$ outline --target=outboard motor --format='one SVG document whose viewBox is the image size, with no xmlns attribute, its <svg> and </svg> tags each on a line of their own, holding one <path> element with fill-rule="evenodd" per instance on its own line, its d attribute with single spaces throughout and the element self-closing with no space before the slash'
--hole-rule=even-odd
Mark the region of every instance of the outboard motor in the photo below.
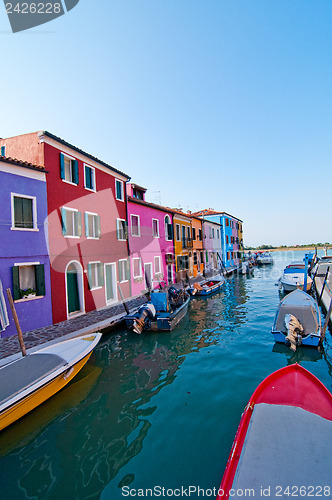
<svg viewBox="0 0 332 500">
<path fill-rule="evenodd" d="M 139 314 L 139 318 L 134 320 L 133 327 L 133 331 L 138 334 L 141 334 L 143 330 L 146 321 L 150 321 L 155 319 L 156 315 L 156 311 L 154 305 L 150 303 L 148 303 L 141 306 L 138 311 Z"/>
</svg>

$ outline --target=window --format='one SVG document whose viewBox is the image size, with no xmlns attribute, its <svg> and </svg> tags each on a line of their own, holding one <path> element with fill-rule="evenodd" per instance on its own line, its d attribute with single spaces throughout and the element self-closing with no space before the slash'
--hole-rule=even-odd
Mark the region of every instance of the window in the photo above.
<svg viewBox="0 0 332 500">
<path fill-rule="evenodd" d="M 36 199 L 35 197 L 27 196 L 19 195 L 21 194 L 11 193 L 12 213 L 12 229 L 29 230 L 38 230 L 37 225 L 37 218 Z"/>
<path fill-rule="evenodd" d="M 212 229 L 212 236 L 213 240 L 215 236 L 215 231 L 213 227 Z"/>
<path fill-rule="evenodd" d="M 87 238 L 93 238 L 97 239 L 101 237 L 101 229 L 100 218 L 101 217 L 96 214 L 85 212 L 85 234 Z"/>
<path fill-rule="evenodd" d="M 13 287 L 13 296 L 14 300 L 24 299 L 24 297 L 39 296 L 45 296 L 45 280 L 44 265 L 39 263 L 24 263 L 22 264 L 16 264 L 12 267 Z"/>
<path fill-rule="evenodd" d="M 231 252 L 227 251 L 227 259 L 229 262 L 230 258 L 230 253 Z"/>
<path fill-rule="evenodd" d="M 219 229 L 217 229 L 217 237 L 219 240 L 220 236 Z"/>
<path fill-rule="evenodd" d="M 122 241 L 127 239 L 127 229 L 126 220 L 121 219 L 117 219 L 116 223 L 117 225 L 117 239 Z"/>
<path fill-rule="evenodd" d="M 134 278 L 138 278 L 142 277 L 142 269 L 141 258 L 133 258 L 133 276 Z"/>
<path fill-rule="evenodd" d="M 94 191 L 96 191 L 95 168 L 94 170 L 94 168 L 87 165 L 84 165 L 84 187 L 87 189 Z"/>
<path fill-rule="evenodd" d="M 60 175 L 61 179 L 67 182 L 78 185 L 79 181 L 78 161 L 73 158 L 63 154 L 64 153 L 60 153 Z"/>
<path fill-rule="evenodd" d="M 64 207 L 61 209 L 62 217 L 62 231 L 64 236 L 71 237 L 81 237 L 82 235 L 81 212 L 75 209 L 65 208 Z"/>
<path fill-rule="evenodd" d="M 119 275 L 119 281 L 121 282 L 128 281 L 129 279 L 129 260 L 127 259 L 122 259 L 118 261 Z"/>
<path fill-rule="evenodd" d="M 225 223 L 226 227 L 229 227 L 229 219 L 227 218 L 225 218 Z"/>
<path fill-rule="evenodd" d="M 116 199 L 122 201 L 124 201 L 124 190 L 123 181 L 116 179 L 115 181 L 116 195 Z"/>
<path fill-rule="evenodd" d="M 160 274 L 161 272 L 161 260 L 160 256 L 155 256 L 154 259 L 154 270 L 155 274 Z"/>
<path fill-rule="evenodd" d="M 209 237 L 211 240 L 212 236 L 212 229 L 213 228 L 209 227 Z"/>
<path fill-rule="evenodd" d="M 6 147 L 5 146 L 1 146 L 1 156 L 5 156 L 6 153 L 5 150 Z"/>
<path fill-rule="evenodd" d="M 154 238 L 159 238 L 159 220 L 157 219 L 152 219 L 152 234 Z"/>
<path fill-rule="evenodd" d="M 88 279 L 90 291 L 91 290 L 105 286 L 104 285 L 104 267 L 102 263 L 100 262 L 90 262 L 88 265 L 87 269 L 88 273 Z"/>
<path fill-rule="evenodd" d="M 226 237 L 226 244 L 229 244 L 229 238 L 227 234 Z"/>
<path fill-rule="evenodd" d="M 188 255 L 184 255 L 182 256 L 178 256 L 177 259 L 177 267 L 178 271 L 183 270 L 188 270 L 189 268 L 189 257 Z"/>
<path fill-rule="evenodd" d="M 176 224 L 176 241 L 180 241 L 181 240 L 180 233 L 180 225 L 178 224 Z"/>
<path fill-rule="evenodd" d="M 189 226 L 187 226 L 187 240 L 190 241 L 191 239 L 191 227 Z"/>
<path fill-rule="evenodd" d="M 173 238 L 173 227 L 171 223 L 170 217 L 167 215 L 166 214 L 165 221 L 165 232 L 166 240 L 172 240 Z"/>
<path fill-rule="evenodd" d="M 203 265 L 204 261 L 204 252 L 201 251 L 200 254 L 200 261 Z"/>
<path fill-rule="evenodd" d="M 134 236 L 138 237 L 141 236 L 140 233 L 140 217 L 137 215 L 131 215 L 131 235 Z"/>
<path fill-rule="evenodd" d="M 193 254 L 193 259 L 194 265 L 197 265 L 198 263 L 197 253 L 195 251 Z"/>
<path fill-rule="evenodd" d="M 196 230 L 193 226 L 192 231 L 192 240 L 195 241 L 196 239 Z"/>
<path fill-rule="evenodd" d="M 202 233 L 202 229 L 199 229 L 199 239 L 201 242 L 203 238 Z"/>
</svg>

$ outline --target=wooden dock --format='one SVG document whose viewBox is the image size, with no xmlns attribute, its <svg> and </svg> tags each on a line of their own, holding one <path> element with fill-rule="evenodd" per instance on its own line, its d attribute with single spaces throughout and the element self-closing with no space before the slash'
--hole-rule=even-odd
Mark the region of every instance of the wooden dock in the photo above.
<svg viewBox="0 0 332 500">
<path fill-rule="evenodd" d="M 329 319 L 330 325 L 332 325 L 332 313 L 330 309 L 332 298 L 332 263 L 326 262 L 321 262 L 319 265 L 318 271 L 315 276 L 314 281 L 315 286 L 317 295 L 317 299 L 320 305 L 324 307 L 326 312 L 330 312 Z"/>
</svg>

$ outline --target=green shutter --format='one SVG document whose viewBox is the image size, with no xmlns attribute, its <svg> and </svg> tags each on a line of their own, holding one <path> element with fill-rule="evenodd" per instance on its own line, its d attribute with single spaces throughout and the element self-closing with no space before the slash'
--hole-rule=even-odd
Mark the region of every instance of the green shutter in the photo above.
<svg viewBox="0 0 332 500">
<path fill-rule="evenodd" d="M 88 279 L 89 289 L 93 288 L 92 287 L 91 285 L 92 283 L 92 277 L 91 268 L 91 264 L 88 264 L 87 269 L 88 275 Z"/>
<path fill-rule="evenodd" d="M 65 179 L 65 167 L 64 156 L 61 152 L 60 155 L 60 175 L 61 179 Z"/>
<path fill-rule="evenodd" d="M 20 291 L 19 276 L 19 266 L 14 266 L 12 267 L 13 287 L 13 299 L 15 300 L 19 300 L 21 297 Z"/>
<path fill-rule="evenodd" d="M 89 230 L 88 217 L 88 213 L 85 212 L 84 216 L 85 222 L 85 236 L 88 237 L 89 237 Z"/>
<path fill-rule="evenodd" d="M 98 263 L 98 282 L 99 286 L 104 286 L 104 264 L 102 263 Z"/>
<path fill-rule="evenodd" d="M 40 264 L 35 266 L 36 289 L 36 294 L 40 296 L 46 295 L 45 294 L 45 279 L 44 264 Z"/>
<path fill-rule="evenodd" d="M 61 208 L 61 214 L 62 230 L 62 234 L 65 235 L 67 234 L 66 225 L 66 210 L 65 208 Z"/>
<path fill-rule="evenodd" d="M 82 236 L 82 227 L 81 212 L 75 212 L 75 220 L 77 228 L 77 233 L 76 235 L 80 237 Z"/>
<path fill-rule="evenodd" d="M 73 160 L 72 162 L 73 174 L 73 181 L 75 184 L 79 184 L 79 175 L 78 166 L 78 162 L 77 160 Z"/>
<path fill-rule="evenodd" d="M 101 227 L 100 216 L 96 216 L 95 218 L 96 226 L 96 233 L 98 238 L 101 238 Z"/>
<path fill-rule="evenodd" d="M 126 264 L 126 275 L 125 279 L 129 281 L 130 279 L 130 264 L 129 259 L 127 259 Z"/>
</svg>

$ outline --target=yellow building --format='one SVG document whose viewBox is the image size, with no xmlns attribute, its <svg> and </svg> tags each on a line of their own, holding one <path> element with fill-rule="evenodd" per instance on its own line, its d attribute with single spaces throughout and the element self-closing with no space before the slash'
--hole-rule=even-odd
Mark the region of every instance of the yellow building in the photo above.
<svg viewBox="0 0 332 500">
<path fill-rule="evenodd" d="M 193 245 L 192 236 L 191 217 L 180 211 L 177 211 L 173 209 L 174 211 L 173 216 L 174 238 L 175 261 L 176 267 L 176 282 L 180 282 L 193 276 L 193 257 L 192 253 Z"/>
</svg>

